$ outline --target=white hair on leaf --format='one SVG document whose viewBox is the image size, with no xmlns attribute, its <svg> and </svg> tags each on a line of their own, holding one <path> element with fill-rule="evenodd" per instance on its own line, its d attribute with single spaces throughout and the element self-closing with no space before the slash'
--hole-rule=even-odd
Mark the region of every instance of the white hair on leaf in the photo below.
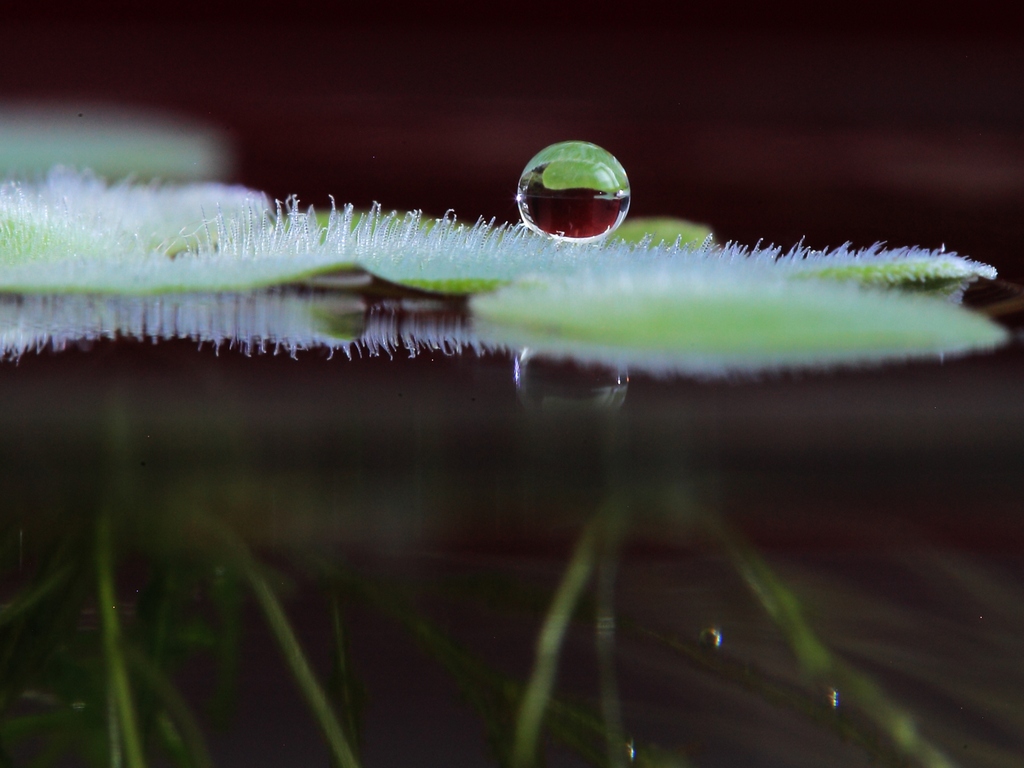
<svg viewBox="0 0 1024 768">
<path fill-rule="evenodd" d="M 579 272 L 626 271 L 655 263 L 668 269 L 698 270 L 709 264 L 775 265 L 783 275 L 859 281 L 877 285 L 923 285 L 995 276 L 992 268 L 950 253 L 917 248 L 884 249 L 880 244 L 858 251 L 847 244 L 831 250 L 815 250 L 799 245 L 787 251 L 775 246 L 714 245 L 710 239 L 699 245 L 606 242 L 589 244 L 558 242 L 516 225 L 495 225 L 492 219 L 465 226 L 449 213 L 438 219 L 425 218 L 421 212 L 385 213 L 376 204 L 369 212 L 357 212 L 350 204 L 321 216 L 292 199 L 271 207 L 261 192 L 218 184 L 166 185 L 121 183 L 110 185 L 95 176 L 56 169 L 41 183 L 7 182 L 0 186 L 0 291 L 31 293 L 91 292 L 135 294 L 253 289 L 302 280 L 326 272 L 359 267 L 393 282 L 445 292 L 472 293 L 520 280 L 543 281 Z"/>
</svg>

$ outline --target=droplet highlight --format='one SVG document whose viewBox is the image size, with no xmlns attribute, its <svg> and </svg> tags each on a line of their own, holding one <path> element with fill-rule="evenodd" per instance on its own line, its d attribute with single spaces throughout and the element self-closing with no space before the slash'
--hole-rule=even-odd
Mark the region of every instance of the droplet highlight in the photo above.
<svg viewBox="0 0 1024 768">
<path fill-rule="evenodd" d="M 630 200 L 630 187 L 624 168 L 611 153 L 592 143 L 580 141 L 565 141 L 546 147 L 530 160 L 520 177 L 516 199 L 523 222 L 531 230 L 559 240 L 578 242 L 594 242 L 605 238 L 619 226 L 627 214 Z"/>
</svg>

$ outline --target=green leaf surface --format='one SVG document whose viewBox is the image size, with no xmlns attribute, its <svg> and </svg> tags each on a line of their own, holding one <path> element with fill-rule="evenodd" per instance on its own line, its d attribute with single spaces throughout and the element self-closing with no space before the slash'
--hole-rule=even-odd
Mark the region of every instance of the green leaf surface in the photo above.
<svg viewBox="0 0 1024 768">
<path fill-rule="evenodd" d="M 680 245 L 701 246 L 707 238 L 714 236 L 709 226 L 673 217 L 637 217 L 629 219 L 619 226 L 609 237 L 613 240 L 618 240 L 629 243 L 639 243 L 648 237 L 653 244 L 674 244 L 678 240 Z"/>
<path fill-rule="evenodd" d="M 27 177 L 45 174 L 55 165 L 92 169 L 98 173 L 114 177 L 131 176 L 136 179 L 193 180 L 226 178 L 231 175 L 234 154 L 228 137 L 211 126 L 150 110 L 84 102 L 76 98 L 73 106 L 66 101 L 20 105 L 0 103 L 0 174 L 16 174 Z"/>
<path fill-rule="evenodd" d="M 741 265 L 710 264 L 698 269 L 658 267 L 588 275 L 545 283 L 512 286 L 470 302 L 476 316 L 487 322 L 476 329 L 479 335 L 517 349 L 525 348 L 556 356 L 638 367 L 656 372 L 683 372 L 706 375 L 787 366 L 874 362 L 894 358 L 923 357 L 992 348 L 1008 339 L 1005 331 L 987 319 L 940 299 L 904 293 L 865 289 L 858 286 L 787 279 L 766 265 L 753 270 Z"/>
<path fill-rule="evenodd" d="M 394 283 L 458 294 L 478 292 L 523 279 L 543 281 L 576 273 L 642 269 L 651 264 L 695 266 L 711 262 L 776 265 L 794 277 L 812 276 L 890 285 L 921 284 L 933 279 L 954 281 L 994 275 L 992 268 L 950 254 L 920 249 L 885 250 L 878 246 L 859 251 L 846 246 L 824 252 L 798 246 L 786 252 L 774 246 L 749 249 L 736 245 L 693 244 L 703 230 L 673 246 L 666 243 L 687 232 L 681 222 L 636 221 L 607 242 L 579 244 L 556 241 L 520 226 L 499 226 L 481 221 L 470 227 L 451 217 L 430 219 L 414 213 L 357 212 L 351 205 L 326 213 L 300 210 L 296 201 L 271 208 L 262 194 L 242 188 L 211 184 L 176 186 L 107 184 L 93 176 L 57 171 L 37 185 L 10 182 L 0 186 L 0 293 L 106 293 L 152 295 L 170 292 L 238 291 L 296 282 L 357 266 Z M 627 242 L 623 237 L 642 240 L 649 232 L 653 241 Z"/>
<path fill-rule="evenodd" d="M 407 288 L 476 297 L 471 306 L 482 320 L 469 344 L 528 347 L 655 369 L 704 373 L 785 365 L 821 365 L 958 352 L 997 346 L 1006 336 L 997 326 L 947 303 L 887 295 L 881 288 L 916 288 L 917 292 L 946 292 L 955 298 L 958 289 L 977 277 L 995 277 L 995 269 L 941 250 L 853 248 L 848 244 L 828 250 L 713 244 L 705 237 L 706 230 L 677 220 L 638 220 L 620 236 L 602 243 L 563 243 L 517 226 L 480 222 L 468 227 L 451 217 L 427 219 L 418 213 L 357 212 L 352 205 L 318 214 L 293 201 L 271 207 L 261 194 L 237 186 L 108 185 L 93 176 L 57 171 L 38 185 L 7 183 L 0 187 L 0 293 L 159 296 L 172 293 L 197 294 L 185 303 L 201 312 L 187 335 L 216 341 L 227 336 L 261 347 L 267 343 L 348 345 L 320 312 L 281 295 L 271 301 L 274 315 L 252 314 L 267 327 L 238 323 L 249 314 L 232 315 L 222 336 L 215 323 L 203 325 L 204 303 L 213 302 L 212 317 L 221 311 L 215 293 L 235 292 L 233 302 L 244 302 L 241 291 L 319 280 L 329 288 L 357 268 Z M 15 356 L 39 343 L 38 328 L 73 326 L 58 313 L 72 308 L 90 323 L 90 334 L 107 334 L 124 325 L 119 304 L 97 299 L 88 305 L 38 306 L 54 316 L 26 330 L 25 306 L 0 307 L 0 331 L 5 355 Z M 346 321 L 340 335 L 349 338 L 359 328 Z"/>
</svg>

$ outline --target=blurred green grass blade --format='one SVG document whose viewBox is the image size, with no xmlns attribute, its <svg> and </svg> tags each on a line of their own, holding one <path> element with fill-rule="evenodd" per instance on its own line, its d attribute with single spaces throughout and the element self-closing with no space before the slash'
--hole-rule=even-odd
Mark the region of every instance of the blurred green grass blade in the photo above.
<svg viewBox="0 0 1024 768">
<path fill-rule="evenodd" d="M 872 725 L 847 717 L 838 719 L 834 710 L 823 699 L 767 674 L 750 661 L 734 658 L 719 649 L 712 653 L 695 639 L 688 642 L 641 625 L 627 615 L 616 615 L 615 622 L 617 630 L 641 641 L 652 642 L 669 650 L 703 673 L 714 676 L 721 682 L 737 686 L 758 697 L 769 705 L 795 712 L 825 729 L 833 731 L 841 738 L 866 750 L 873 759 L 886 766 L 899 766 L 905 763 L 905 758 L 886 742 L 880 743 Z M 442 594 L 481 602 L 491 609 L 514 613 L 525 612 L 532 616 L 542 615 L 551 602 L 551 595 L 516 580 L 474 573 L 474 578 L 445 583 L 441 590 Z M 649 756 L 650 747 L 636 743 L 636 764 L 682 764 L 679 757 L 671 755 Z M 555 724 L 561 703 L 554 699 L 550 705 L 550 716 L 546 724 L 549 732 L 561 738 Z M 576 611 L 575 622 L 591 622 L 598 612 L 597 606 L 592 605 Z"/>
<path fill-rule="evenodd" d="M 344 620 L 341 596 L 332 590 L 329 599 L 329 606 L 332 630 L 332 670 L 327 688 L 340 713 L 340 723 L 346 735 L 353 752 L 358 760 L 363 707 L 365 699 L 365 692 L 354 670 L 350 649 L 349 634 Z"/>
<path fill-rule="evenodd" d="M 405 594 L 394 586 L 377 583 L 343 569 L 322 562 L 315 565 L 316 570 L 325 575 L 339 593 L 353 598 L 390 617 L 408 631 L 418 645 L 450 674 L 464 697 L 483 720 L 487 741 L 500 765 L 507 766 L 511 754 L 513 713 L 519 697 L 520 685 L 495 671 L 461 647 L 431 621 L 419 613 L 408 600 Z"/>
<path fill-rule="evenodd" d="M 592 573 L 597 552 L 598 527 L 591 522 L 585 529 L 572 555 L 538 635 L 534 667 L 523 695 L 517 719 L 512 763 L 515 768 L 531 768 L 537 763 L 541 724 L 553 692 L 559 657 L 565 634 L 579 599 Z"/>
<path fill-rule="evenodd" d="M 109 760 L 110 768 L 122 768 L 124 762 L 123 755 L 122 733 L 117 710 L 117 705 L 112 688 L 108 682 L 107 709 L 107 729 Z"/>
<path fill-rule="evenodd" d="M 299 688 L 324 734 L 333 757 L 342 768 L 358 768 L 359 763 L 331 707 L 326 695 L 316 678 L 278 599 L 265 579 L 252 568 L 247 573 L 252 589 Z"/>
<path fill-rule="evenodd" d="M 58 568 L 49 574 L 41 581 L 35 584 L 30 588 L 19 592 L 12 601 L 0 608 L 0 629 L 23 617 L 67 582 L 74 570 L 69 564 Z"/>
<path fill-rule="evenodd" d="M 619 526 L 604 525 L 601 538 L 596 573 L 596 594 L 595 641 L 598 666 L 601 709 L 607 738 L 608 762 L 610 768 L 625 768 L 625 738 L 615 660 L 616 626 L 614 597 L 618 560 L 620 533 Z"/>
<path fill-rule="evenodd" d="M 110 513 L 101 513 L 96 523 L 96 568 L 98 609 L 102 639 L 104 660 L 107 667 L 112 723 L 116 723 L 117 737 L 112 745 L 123 747 L 125 760 L 128 768 L 145 768 L 146 763 L 131 686 L 123 651 L 121 629 L 118 614 L 114 575 L 114 559 Z"/>
<path fill-rule="evenodd" d="M 1020 693 L 1024 688 L 1024 667 L 1021 663 L 1018 639 L 1024 629 L 1020 590 L 1008 586 L 1016 580 L 1009 574 L 984 574 L 970 558 L 944 550 L 931 553 L 892 553 L 891 564 L 919 579 L 934 594 L 940 595 L 947 609 L 907 605 L 902 591 L 866 584 L 835 574 L 827 575 L 814 566 L 807 570 L 787 562 L 787 573 L 818 611 L 827 606 L 829 628 L 835 649 L 852 663 L 891 667 L 899 679 L 918 688 L 923 703 L 920 718 L 953 755 L 961 738 L 969 739 L 972 758 L 979 764 L 1016 766 L 1020 755 L 1012 746 L 1024 740 L 1024 723 L 1020 716 Z M 972 606 L 989 627 L 986 633 L 965 633 L 947 611 L 957 614 L 961 606 Z M 981 716 L 990 726 L 989 736 L 965 730 L 965 720 Z M 947 659 L 972 658 L 972 664 L 948 665 Z M 957 703 L 956 707 L 941 706 L 940 702 Z M 998 728 L 1004 738 L 991 737 Z"/>
<path fill-rule="evenodd" d="M 361 576 L 320 563 L 316 568 L 319 573 L 324 574 L 344 593 L 389 616 L 406 629 L 422 649 L 451 675 L 463 696 L 484 721 L 487 740 L 499 765 L 511 766 L 515 738 L 515 717 L 523 700 L 524 684 L 493 668 L 457 643 L 432 621 L 418 612 L 397 587 L 370 581 Z M 550 697 L 545 712 L 544 726 L 554 740 L 574 752 L 589 764 L 603 766 L 607 764 L 607 729 L 600 714 L 584 704 Z M 654 750 L 645 745 L 637 744 L 637 765 L 680 768 L 686 761 L 656 759 Z M 546 592 L 538 602 L 531 590 L 527 599 L 531 614 L 542 615 L 551 605 L 551 594 Z M 469 594 L 490 601 L 486 587 L 484 594 L 472 589 Z M 590 621 L 595 614 L 591 608 L 584 617 Z"/>
<path fill-rule="evenodd" d="M 155 730 L 166 753 L 172 763 L 179 768 L 194 768 L 193 758 L 185 744 L 184 740 L 173 722 L 166 712 L 161 711 L 156 714 Z"/>
<path fill-rule="evenodd" d="M 242 599 L 242 587 L 236 568 L 225 565 L 217 565 L 210 586 L 210 595 L 216 610 L 218 621 L 214 651 L 216 662 L 216 677 L 214 689 L 208 705 L 210 715 L 216 723 L 225 726 L 233 713 L 236 704 L 241 642 L 243 632 Z"/>
<path fill-rule="evenodd" d="M 4 713 L 22 696 L 25 689 L 45 668 L 57 648 L 72 642 L 77 635 L 76 628 L 93 570 L 91 562 L 87 562 L 91 553 L 80 546 L 79 525 L 72 523 L 53 547 L 41 556 L 36 578 L 38 582 L 52 584 L 45 592 L 37 592 L 30 610 L 20 611 L 0 628 L 0 714 Z M 50 576 L 66 568 L 71 568 L 71 577 L 51 582 Z"/>
<path fill-rule="evenodd" d="M 180 742 L 179 757 L 187 757 L 187 764 L 193 768 L 212 768 L 213 764 L 199 725 L 184 699 L 160 668 L 144 654 L 131 648 L 126 655 L 138 681 L 153 693 L 163 707 L 157 714 L 157 727 L 172 744 L 175 736 Z M 165 718 L 169 718 L 166 723 L 159 722 Z"/>
<path fill-rule="evenodd" d="M 841 694 L 840 707 L 851 701 L 882 730 L 905 756 L 928 768 L 952 768 L 957 764 L 928 739 L 920 734 L 914 717 L 888 697 L 877 684 L 833 654 L 819 638 L 806 619 L 799 599 L 774 573 L 756 551 L 721 521 L 710 521 L 710 527 L 716 532 L 751 591 L 785 637 L 804 672 L 819 684 L 832 686 Z"/>
</svg>

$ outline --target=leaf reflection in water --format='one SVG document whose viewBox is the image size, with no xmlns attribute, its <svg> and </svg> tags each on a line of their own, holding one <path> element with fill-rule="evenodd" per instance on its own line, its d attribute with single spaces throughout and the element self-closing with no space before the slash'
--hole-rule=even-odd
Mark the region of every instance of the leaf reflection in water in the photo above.
<svg viewBox="0 0 1024 768">
<path fill-rule="evenodd" d="M 357 297 L 346 294 L 271 290 L 251 293 L 180 294 L 146 297 L 100 295 L 0 295 L 0 359 L 18 359 L 22 354 L 50 349 L 60 351 L 72 345 L 123 338 L 147 341 L 186 339 L 248 354 L 268 352 L 294 354 L 299 351 L 322 347 L 346 350 L 362 331 L 363 304 Z"/>
</svg>

